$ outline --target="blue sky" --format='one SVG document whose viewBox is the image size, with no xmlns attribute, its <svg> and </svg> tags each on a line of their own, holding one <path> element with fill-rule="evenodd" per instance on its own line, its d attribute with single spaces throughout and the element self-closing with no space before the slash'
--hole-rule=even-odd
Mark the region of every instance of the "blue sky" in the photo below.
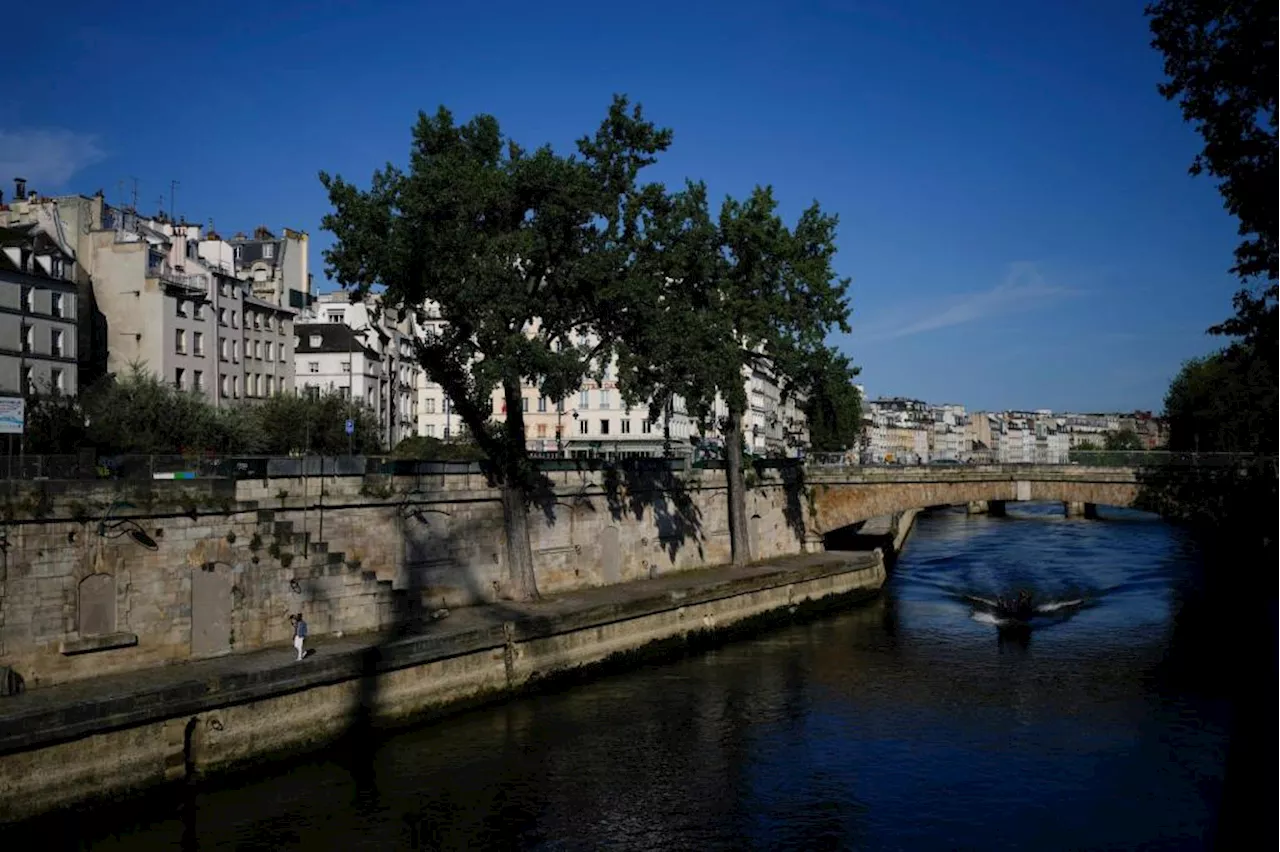
<svg viewBox="0 0 1280 852">
<path fill-rule="evenodd" d="M 1228 315 L 1235 283 L 1226 273 L 1236 232 L 1210 181 L 1186 175 L 1200 140 L 1155 89 L 1162 73 L 1142 16 L 1143 0 L 1075 0 L 1063 3 L 922 0 L 650 3 L 236 2 L 131 9 L 75 0 L 59 4 L 58 16 L 30 3 L 5 11 L 7 33 L 25 33 L 0 108 L 0 186 L 19 172 L 41 193 L 105 191 L 116 202 L 139 180 L 140 208 L 152 211 L 177 179 L 177 212 L 227 233 L 262 225 L 308 229 L 319 281 L 326 198 L 315 176 L 321 168 L 363 182 L 387 160 L 403 164 L 415 111 L 445 104 L 461 118 L 488 111 L 521 143 L 565 146 L 598 124 L 613 92 L 625 92 L 676 133 L 673 148 L 651 175 L 674 184 L 689 176 L 706 180 L 714 196 L 746 194 L 755 183 L 772 184 L 789 218 L 814 199 L 840 216 L 838 270 L 852 279 L 853 333 L 832 338 L 860 364 L 869 394 L 907 395 L 983 408 L 1160 409 L 1165 386 L 1184 360 L 1216 348 L 1203 329 Z"/>
</svg>

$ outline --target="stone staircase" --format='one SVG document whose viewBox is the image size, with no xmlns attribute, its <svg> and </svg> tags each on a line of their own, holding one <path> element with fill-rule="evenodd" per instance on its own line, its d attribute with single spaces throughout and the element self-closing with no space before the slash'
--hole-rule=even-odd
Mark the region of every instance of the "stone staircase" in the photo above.
<svg viewBox="0 0 1280 852">
<path fill-rule="evenodd" d="M 377 568 L 370 569 L 348 560 L 344 552 L 330 550 L 330 543 L 314 537 L 312 533 L 295 530 L 294 520 L 276 520 L 277 510 L 257 508 L 257 531 L 267 551 L 266 558 L 277 558 L 283 564 L 286 560 L 295 580 L 305 587 L 306 581 L 324 578 L 347 577 L 343 587 L 349 590 L 337 598 L 328 597 L 329 608 L 341 607 L 343 601 L 373 597 L 372 601 L 360 600 L 360 607 L 371 606 L 369 623 L 346 626 L 340 629 L 387 628 L 412 610 L 406 591 L 394 588 L 394 578 L 381 576 Z M 394 572 L 394 566 L 385 566 L 384 571 Z"/>
</svg>

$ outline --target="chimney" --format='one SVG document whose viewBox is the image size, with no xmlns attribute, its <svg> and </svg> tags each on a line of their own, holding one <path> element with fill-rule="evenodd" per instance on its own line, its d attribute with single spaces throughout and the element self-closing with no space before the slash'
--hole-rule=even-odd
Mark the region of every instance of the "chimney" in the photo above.
<svg viewBox="0 0 1280 852">
<path fill-rule="evenodd" d="M 14 178 L 15 192 L 15 199 L 20 200 L 26 197 L 26 178 L 16 177 Z"/>
</svg>

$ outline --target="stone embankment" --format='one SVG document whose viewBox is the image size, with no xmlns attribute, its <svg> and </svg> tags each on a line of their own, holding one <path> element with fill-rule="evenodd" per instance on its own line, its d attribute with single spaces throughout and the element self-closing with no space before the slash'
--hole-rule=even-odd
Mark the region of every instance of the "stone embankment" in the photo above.
<svg viewBox="0 0 1280 852">
<path fill-rule="evenodd" d="M 605 666 L 683 648 L 700 640 L 860 600 L 876 594 L 885 580 L 885 560 L 879 548 L 868 553 L 828 552 L 785 557 L 739 568 L 721 567 L 562 593 L 528 604 L 501 602 L 455 610 L 446 617 L 396 626 L 377 634 L 319 639 L 314 655 L 299 663 L 287 645 L 49 686 L 0 700 L 0 821 L 14 821 L 53 809 L 173 782 L 197 779 L 272 757 L 317 748 L 345 736 L 425 719 Z M 895 525 L 895 540 L 904 539 L 909 523 Z"/>
</svg>

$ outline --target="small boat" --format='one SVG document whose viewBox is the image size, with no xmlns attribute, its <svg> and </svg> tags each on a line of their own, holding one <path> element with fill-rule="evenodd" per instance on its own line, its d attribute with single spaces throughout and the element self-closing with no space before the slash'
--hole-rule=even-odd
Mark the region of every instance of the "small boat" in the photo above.
<svg viewBox="0 0 1280 852">
<path fill-rule="evenodd" d="M 1025 623 L 1029 622 L 1035 615 L 1036 611 L 1031 594 L 1024 589 L 1014 598 L 997 597 L 995 607 L 995 615 L 1003 620 Z"/>
</svg>

